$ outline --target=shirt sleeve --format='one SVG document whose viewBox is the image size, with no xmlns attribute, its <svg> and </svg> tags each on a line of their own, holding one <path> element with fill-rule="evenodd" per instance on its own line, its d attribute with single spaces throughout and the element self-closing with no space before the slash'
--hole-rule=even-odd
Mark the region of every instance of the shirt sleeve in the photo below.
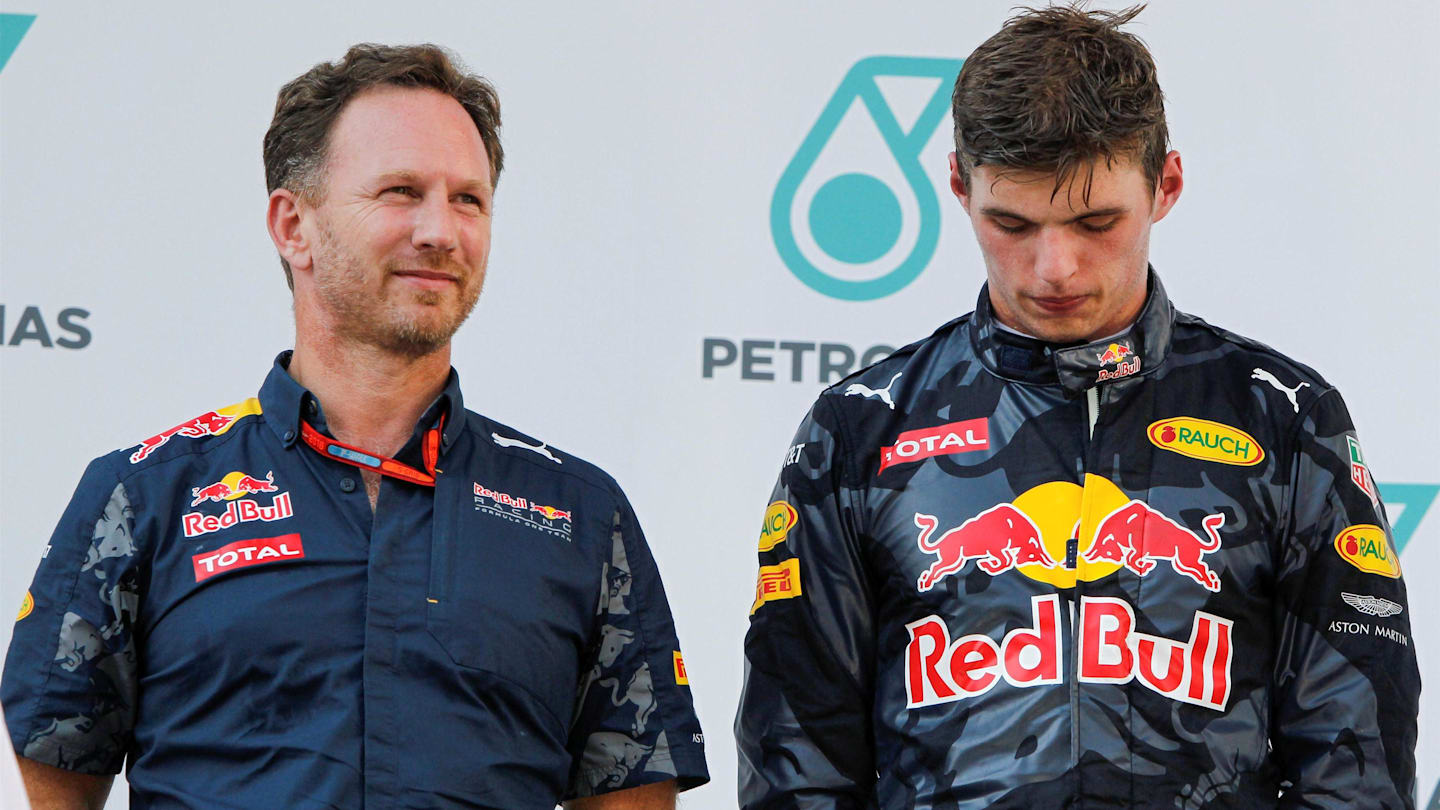
<svg viewBox="0 0 1440 810">
<path fill-rule="evenodd" d="M 860 482 L 846 483 L 847 469 L 837 408 L 822 396 L 801 425 L 786 458 L 766 513 L 759 543 L 759 572 L 745 645 L 744 685 L 735 725 L 738 749 L 739 801 L 741 808 L 859 808 L 871 806 L 875 778 L 872 726 L 874 625 L 872 588 L 867 580 L 860 541 Z"/>
<path fill-rule="evenodd" d="M 659 572 L 629 505 L 621 495 L 615 513 L 596 614 L 598 635 L 584 664 L 568 746 L 574 762 L 565 799 L 589 796 L 675 779 L 680 791 L 701 785 L 710 780 L 704 758 L 704 739 L 693 705 L 688 676 Z"/>
<path fill-rule="evenodd" d="M 7 655 L 0 694 L 11 739 L 18 754 L 41 763 L 89 774 L 117 774 L 133 744 L 137 665 L 133 634 L 140 597 L 136 547 L 132 537 L 134 514 L 126 489 L 102 458 L 90 464 L 54 532 L 21 609 Z"/>
<path fill-rule="evenodd" d="M 1332 808 L 1351 807 L 1414 808 L 1419 677 L 1404 581 L 1389 524 L 1349 415 L 1337 391 L 1323 394 L 1301 420 L 1292 463 L 1289 532 L 1279 567 L 1276 610 L 1277 646 L 1272 743 L 1283 780 L 1290 785 L 1282 795 L 1280 807 Z"/>
</svg>

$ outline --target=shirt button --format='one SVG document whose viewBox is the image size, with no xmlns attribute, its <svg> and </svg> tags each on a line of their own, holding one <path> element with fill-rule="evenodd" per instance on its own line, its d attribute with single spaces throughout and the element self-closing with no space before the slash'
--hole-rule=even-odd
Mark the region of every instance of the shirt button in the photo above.
<svg viewBox="0 0 1440 810">
<path fill-rule="evenodd" d="M 342 492 L 349 493 L 353 492 L 356 488 L 356 483 L 353 478 L 346 477 L 341 479 L 340 484 L 340 488 Z"/>
<path fill-rule="evenodd" d="M 295 438 L 295 432 L 292 430 L 287 430 L 284 435 L 284 439 L 287 443 Z"/>
</svg>

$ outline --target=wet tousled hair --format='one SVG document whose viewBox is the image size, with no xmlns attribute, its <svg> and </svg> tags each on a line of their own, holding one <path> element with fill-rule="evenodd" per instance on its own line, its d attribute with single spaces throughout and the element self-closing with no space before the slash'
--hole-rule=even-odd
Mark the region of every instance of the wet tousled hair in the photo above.
<svg viewBox="0 0 1440 810">
<path fill-rule="evenodd" d="M 1055 174 L 1053 197 L 1084 169 L 1081 196 L 1088 203 L 1095 163 L 1103 159 L 1108 167 L 1121 158 L 1136 161 L 1154 190 L 1169 147 L 1162 94 L 1152 56 L 1140 38 L 1119 29 L 1142 11 L 1143 5 L 1116 12 L 1085 10 L 1078 5 L 1022 9 L 966 59 L 953 88 L 952 108 L 959 175 L 968 187 L 972 170 L 982 165 Z"/>
<path fill-rule="evenodd" d="M 268 192 L 284 187 L 309 202 L 318 202 L 323 196 L 330 133 L 347 104 L 365 90 L 389 86 L 435 90 L 456 99 L 475 124 L 487 153 L 493 189 L 498 182 L 503 164 L 503 151 L 499 140 L 500 114 L 498 95 L 492 85 L 481 77 L 467 72 L 462 63 L 446 49 L 430 44 L 395 46 L 364 43 L 351 47 L 340 61 L 318 64 L 280 89 L 272 121 L 263 139 L 263 156 Z M 281 258 L 287 282 L 293 291 L 292 268 Z"/>
</svg>

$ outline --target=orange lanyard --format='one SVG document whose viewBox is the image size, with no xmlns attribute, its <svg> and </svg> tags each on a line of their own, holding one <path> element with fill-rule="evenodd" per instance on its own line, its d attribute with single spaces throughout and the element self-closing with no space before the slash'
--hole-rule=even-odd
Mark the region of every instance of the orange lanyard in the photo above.
<svg viewBox="0 0 1440 810">
<path fill-rule="evenodd" d="M 444 420 L 443 414 L 439 424 L 426 432 L 422 441 L 422 455 L 425 467 L 423 471 L 389 457 L 381 456 L 341 442 L 323 435 L 306 421 L 301 420 L 301 434 L 305 443 L 323 456 L 364 469 L 419 485 L 434 487 L 436 468 Z"/>
</svg>

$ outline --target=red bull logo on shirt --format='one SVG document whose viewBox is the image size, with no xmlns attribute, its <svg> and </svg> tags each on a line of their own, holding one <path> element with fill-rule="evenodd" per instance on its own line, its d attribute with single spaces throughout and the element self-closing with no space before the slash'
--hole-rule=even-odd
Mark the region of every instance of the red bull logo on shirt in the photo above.
<svg viewBox="0 0 1440 810">
<path fill-rule="evenodd" d="M 295 516 L 290 492 L 279 492 L 268 506 L 263 506 L 252 500 L 230 500 L 222 514 L 210 515 L 200 512 L 188 513 L 182 516 L 182 529 L 185 537 L 192 538 L 219 531 L 250 522 L 272 522 L 286 519 Z"/>
<path fill-rule="evenodd" d="M 573 516 L 572 511 L 537 503 L 527 498 L 491 489 L 478 482 L 473 483 L 474 506 L 476 510 L 533 528 L 567 540 L 571 539 Z"/>
<path fill-rule="evenodd" d="M 1111 342 L 1107 348 L 1098 355 L 1098 363 L 1103 366 L 1118 364 L 1122 362 L 1125 357 L 1133 355 L 1133 351 L 1129 345 L 1115 342 Z"/>
<path fill-rule="evenodd" d="M 1121 378 L 1138 373 L 1140 369 L 1140 357 L 1135 354 L 1128 341 L 1111 343 L 1102 351 L 1098 353 L 1097 360 L 1101 368 L 1097 375 L 1097 382 L 1101 382 Z"/>
<path fill-rule="evenodd" d="M 145 440 L 130 457 L 131 464 L 138 463 L 175 437 L 197 438 L 224 434 L 237 422 L 245 416 L 261 414 L 261 407 L 258 399 L 251 398 L 242 402 L 200 415 Z"/>
<path fill-rule="evenodd" d="M 237 499 L 255 493 L 278 492 L 278 487 L 274 484 L 273 471 L 267 472 L 265 479 L 259 479 L 240 471 L 233 471 L 215 483 L 202 487 L 192 488 L 192 508 L 208 501 L 221 501 Z"/>
<path fill-rule="evenodd" d="M 1184 641 L 1138 632 L 1133 607 L 1118 598 L 1081 596 L 1075 637 L 1079 646 L 1077 678 L 1082 683 L 1121 684 L 1135 682 L 1170 699 L 1224 712 L 1231 692 L 1232 621 L 1200 610 L 1194 614 L 1189 638 Z M 994 689 L 1002 680 L 1013 688 L 1061 684 L 1063 677 L 1059 595 L 1032 596 L 1032 626 L 1010 630 L 1000 642 L 981 634 L 966 635 L 952 641 L 947 625 L 935 614 L 907 625 L 905 677 L 907 708 L 913 709 L 977 697 Z"/>
<path fill-rule="evenodd" d="M 1172 571 L 1215 593 L 1221 589 L 1220 578 L 1203 559 L 1220 548 L 1224 513 L 1209 514 L 1200 522 L 1204 537 L 1143 502 L 1128 497 L 1110 481 L 1088 474 L 1084 488 L 1069 482 L 1052 482 L 1034 487 L 1009 502 L 994 506 L 937 535 L 940 523 L 934 515 L 915 513 L 918 550 L 938 558 L 916 579 L 919 592 L 931 590 L 945 577 L 962 573 L 969 564 L 994 577 L 1013 570 L 1029 578 L 1062 587 L 1072 587 L 1078 581 L 1094 581 L 1124 568 L 1139 576 L 1148 576 L 1162 562 L 1168 562 Z M 1077 538 L 1077 547 L 1068 549 L 1071 538 Z"/>
</svg>

